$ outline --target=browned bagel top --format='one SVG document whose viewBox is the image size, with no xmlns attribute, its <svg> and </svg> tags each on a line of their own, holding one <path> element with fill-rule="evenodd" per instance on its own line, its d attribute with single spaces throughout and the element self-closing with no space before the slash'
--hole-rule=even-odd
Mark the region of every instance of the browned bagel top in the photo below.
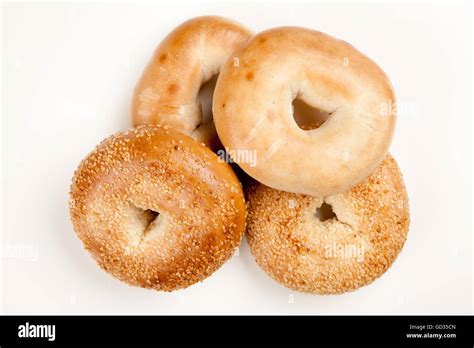
<svg viewBox="0 0 474 348">
<path fill-rule="evenodd" d="M 146 124 L 159 124 L 171 126 L 177 130 L 194 137 L 212 147 L 218 141 L 212 120 L 205 124 L 198 95 L 201 86 L 219 73 L 221 67 L 232 53 L 251 37 L 251 32 L 239 24 L 229 19 L 217 16 L 203 16 L 194 18 L 183 23 L 173 30 L 158 46 L 135 88 L 132 103 L 132 122 L 134 126 Z"/>
<path fill-rule="evenodd" d="M 409 225 L 409 214 L 408 199 L 402 176 L 396 161 L 389 154 L 368 178 L 345 193 L 321 198 L 275 190 L 255 182 L 247 191 L 248 200 L 247 239 L 258 264 L 273 278 L 287 287 L 300 291 L 321 294 L 333 294 L 351 291 L 370 283 L 381 275 L 388 269 L 400 252 L 406 239 Z"/>
<path fill-rule="evenodd" d="M 256 167 L 244 162 L 238 163 L 249 175 L 266 185 L 276 189 L 322 197 L 347 191 L 370 174 L 386 155 L 395 129 L 396 118 L 394 113 L 384 114 L 384 106 L 395 104 L 395 96 L 390 82 L 384 73 L 374 62 L 347 43 L 320 32 L 299 27 L 283 27 L 267 30 L 254 36 L 235 52 L 223 67 L 216 86 L 213 102 L 213 111 L 216 128 L 224 147 L 234 150 L 244 150 L 257 153 L 258 161 Z M 310 130 L 301 129 L 295 122 L 292 103 L 296 98 L 331 116 L 318 128 Z"/>
<path fill-rule="evenodd" d="M 143 126 L 112 136 L 104 141 L 82 161 L 74 176 L 71 191 L 70 209 L 72 221 L 77 234 L 100 265 L 115 276 L 131 284 L 163 290 L 171 290 L 187 286 L 208 276 L 228 258 L 240 241 L 245 223 L 245 205 L 241 186 L 232 170 L 204 145 L 189 137 L 173 130 L 154 126 Z"/>
</svg>

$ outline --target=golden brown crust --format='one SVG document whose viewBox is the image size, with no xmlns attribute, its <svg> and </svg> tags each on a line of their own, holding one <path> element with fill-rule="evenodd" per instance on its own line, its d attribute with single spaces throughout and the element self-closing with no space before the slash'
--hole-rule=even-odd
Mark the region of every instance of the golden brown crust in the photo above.
<svg viewBox="0 0 474 348">
<path fill-rule="evenodd" d="M 369 177 L 346 193 L 320 198 L 274 190 L 256 182 L 247 189 L 248 211 L 246 236 L 252 252 L 261 268 L 274 279 L 290 289 L 317 294 L 336 294 L 354 290 L 370 283 L 384 273 L 394 261 L 401 250 L 406 239 L 409 225 L 408 199 L 402 176 L 396 162 L 391 156 L 387 155 L 383 161 Z M 331 206 L 336 216 L 324 221 L 315 215 L 324 203 Z"/>
<path fill-rule="evenodd" d="M 222 265 L 231 255 L 240 242 L 245 227 L 245 203 L 241 186 L 232 170 L 204 145 L 185 135 L 162 126 L 143 126 L 113 136 L 105 140 L 81 162 L 73 178 L 70 195 L 70 210 L 73 226 L 79 237 L 101 267 L 116 277 L 132 285 L 168 291 L 186 287 L 206 278 Z"/>
<path fill-rule="evenodd" d="M 229 56 L 251 36 L 251 32 L 239 24 L 225 18 L 214 16 L 203 16 L 186 21 L 171 32 L 160 44 L 153 55 L 134 91 L 131 114 L 133 125 L 155 124 L 168 125 L 205 143 L 209 146 L 215 146 L 219 143 L 213 122 L 203 124 L 203 119 L 198 94 L 201 86 L 217 74 Z"/>
<path fill-rule="evenodd" d="M 249 175 L 266 185 L 276 189 L 322 197 L 346 191 L 369 175 L 386 155 L 394 132 L 396 118 L 394 112 L 384 115 L 384 107 L 395 104 L 395 96 L 388 78 L 376 64 L 347 43 L 319 32 L 302 28 L 284 27 L 269 30 L 258 34 L 249 40 L 231 56 L 223 68 L 216 85 L 213 102 L 214 120 L 219 137 L 225 147 L 235 150 L 256 151 L 258 159 L 256 167 L 243 162 L 239 164 Z M 293 99 L 299 99 L 331 116 L 319 129 L 302 130 L 294 120 L 292 105 Z"/>
</svg>

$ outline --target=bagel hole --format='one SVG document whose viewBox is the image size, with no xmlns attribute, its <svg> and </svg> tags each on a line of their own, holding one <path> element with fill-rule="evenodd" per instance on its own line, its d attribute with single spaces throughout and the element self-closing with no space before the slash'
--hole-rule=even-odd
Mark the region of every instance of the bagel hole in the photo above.
<svg viewBox="0 0 474 348">
<path fill-rule="evenodd" d="M 202 119 L 198 127 L 203 124 L 210 122 L 213 119 L 212 114 L 212 109 L 213 95 L 217 80 L 218 76 L 219 75 L 215 75 L 209 80 L 202 84 L 198 93 L 198 98 L 201 110 Z"/>
<path fill-rule="evenodd" d="M 320 207 L 316 209 L 315 217 L 320 221 L 323 222 L 332 219 L 337 219 L 337 217 L 333 210 L 332 206 L 331 205 L 326 203 L 324 201 Z"/>
<path fill-rule="evenodd" d="M 308 104 L 301 99 L 297 98 L 293 100 L 293 116 L 296 123 L 301 129 L 306 130 L 311 130 L 319 127 L 327 121 L 331 114 L 331 112 L 327 112 L 312 106 Z"/>
<path fill-rule="evenodd" d="M 139 211 L 139 218 L 142 224 L 143 228 L 143 235 L 145 235 L 155 226 L 157 219 L 160 215 L 159 212 L 154 211 L 149 209 L 144 210 L 146 209 L 137 208 Z"/>
</svg>

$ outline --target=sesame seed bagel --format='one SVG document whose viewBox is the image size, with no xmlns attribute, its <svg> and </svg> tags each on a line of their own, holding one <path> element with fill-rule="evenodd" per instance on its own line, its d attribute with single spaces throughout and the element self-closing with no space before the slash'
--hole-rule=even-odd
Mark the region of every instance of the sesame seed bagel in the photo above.
<svg viewBox="0 0 474 348">
<path fill-rule="evenodd" d="M 252 35 L 250 31 L 239 24 L 226 18 L 214 16 L 203 16 L 194 18 L 185 22 L 172 31 L 158 46 L 134 90 L 131 115 L 133 125 L 156 124 L 168 125 L 203 142 L 211 148 L 216 148 L 220 144 L 212 119 L 206 122 L 203 118 L 200 101 L 198 95 L 201 86 L 219 73 L 221 67 L 232 53 L 244 43 Z"/>
<path fill-rule="evenodd" d="M 119 279 L 132 285 L 166 291 L 187 287 L 208 277 L 228 259 L 239 244 L 244 231 L 245 221 L 245 203 L 241 186 L 229 165 L 220 161 L 216 155 L 203 144 L 166 126 L 142 126 L 113 136 L 105 140 L 82 161 L 74 175 L 70 193 L 70 212 L 74 229 L 86 248 L 102 268 Z"/>
<path fill-rule="evenodd" d="M 395 127 L 396 118 L 393 112 L 385 114 L 386 107 L 395 103 L 395 97 L 391 84 L 384 73 L 374 62 L 347 43 L 317 31 L 295 27 L 281 27 L 262 32 L 253 37 L 232 55 L 222 69 L 216 85 L 213 102 L 214 121 L 222 144 L 231 150 L 244 150 L 257 153 L 258 159 L 256 167 L 244 162 L 238 163 L 251 177 L 268 186 L 280 190 L 322 197 L 344 192 L 367 177 L 382 160 L 388 151 Z M 306 130 L 299 127 L 294 118 L 292 102 L 297 99 L 330 116 L 318 129 Z"/>
<path fill-rule="evenodd" d="M 409 225 L 409 214 L 408 199 L 401 173 L 396 161 L 389 154 L 368 178 L 345 193 L 322 198 L 279 191 L 255 182 L 246 190 L 248 201 L 248 212 L 246 236 L 251 250 L 259 266 L 271 277 L 288 288 L 303 292 L 318 294 L 338 294 L 354 290 L 370 283 L 383 274 L 394 261 L 401 250 L 406 239 Z"/>
</svg>

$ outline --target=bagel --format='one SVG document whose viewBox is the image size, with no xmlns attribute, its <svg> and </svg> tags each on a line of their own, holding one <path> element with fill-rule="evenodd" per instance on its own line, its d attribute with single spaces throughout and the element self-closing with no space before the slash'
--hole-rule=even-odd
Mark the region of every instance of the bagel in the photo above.
<svg viewBox="0 0 474 348">
<path fill-rule="evenodd" d="M 260 267 L 271 277 L 286 287 L 298 291 L 317 294 L 338 294 L 354 290 L 370 283 L 383 274 L 391 265 L 401 250 L 406 239 L 409 225 L 409 213 L 408 200 L 402 176 L 396 161 L 388 154 L 383 161 L 369 177 L 345 193 L 322 198 L 276 190 L 255 182 L 247 188 L 248 212 L 246 236 L 251 251 Z"/>
<path fill-rule="evenodd" d="M 396 122 L 395 114 L 384 115 L 385 106 L 395 104 L 395 96 L 388 78 L 376 64 L 347 43 L 316 31 L 295 27 L 283 27 L 269 30 L 254 36 L 232 55 L 222 69 L 216 85 L 213 102 L 214 120 L 219 137 L 226 149 L 255 152 L 258 158 L 257 165 L 253 166 L 245 162 L 237 162 L 251 177 L 272 188 L 285 191 L 323 197 L 345 192 L 368 176 L 384 158 L 391 142 Z M 318 129 L 306 130 L 299 127 L 294 118 L 292 104 L 293 100 L 300 100 L 330 116 Z"/>
<path fill-rule="evenodd" d="M 203 142 L 214 150 L 220 145 L 212 119 L 206 123 L 203 118 L 200 101 L 198 97 L 201 86 L 219 73 L 221 67 L 230 55 L 247 40 L 251 37 L 251 32 L 239 24 L 225 18 L 214 16 L 203 16 L 186 21 L 175 29 L 163 40 L 155 51 L 150 62 L 144 71 L 133 93 L 131 117 L 133 126 L 148 124 L 157 124 L 168 125 Z"/>
<path fill-rule="evenodd" d="M 245 219 L 245 203 L 241 186 L 228 164 L 222 162 L 210 149 L 193 139 L 166 126 L 142 126 L 123 133 L 119 133 L 105 140 L 82 161 L 74 175 L 70 193 L 70 214 L 74 229 L 86 248 L 102 268 L 117 278 L 132 285 L 159 290 L 170 291 L 189 286 L 208 277 L 228 259 L 239 244 L 244 231 Z"/>
</svg>

